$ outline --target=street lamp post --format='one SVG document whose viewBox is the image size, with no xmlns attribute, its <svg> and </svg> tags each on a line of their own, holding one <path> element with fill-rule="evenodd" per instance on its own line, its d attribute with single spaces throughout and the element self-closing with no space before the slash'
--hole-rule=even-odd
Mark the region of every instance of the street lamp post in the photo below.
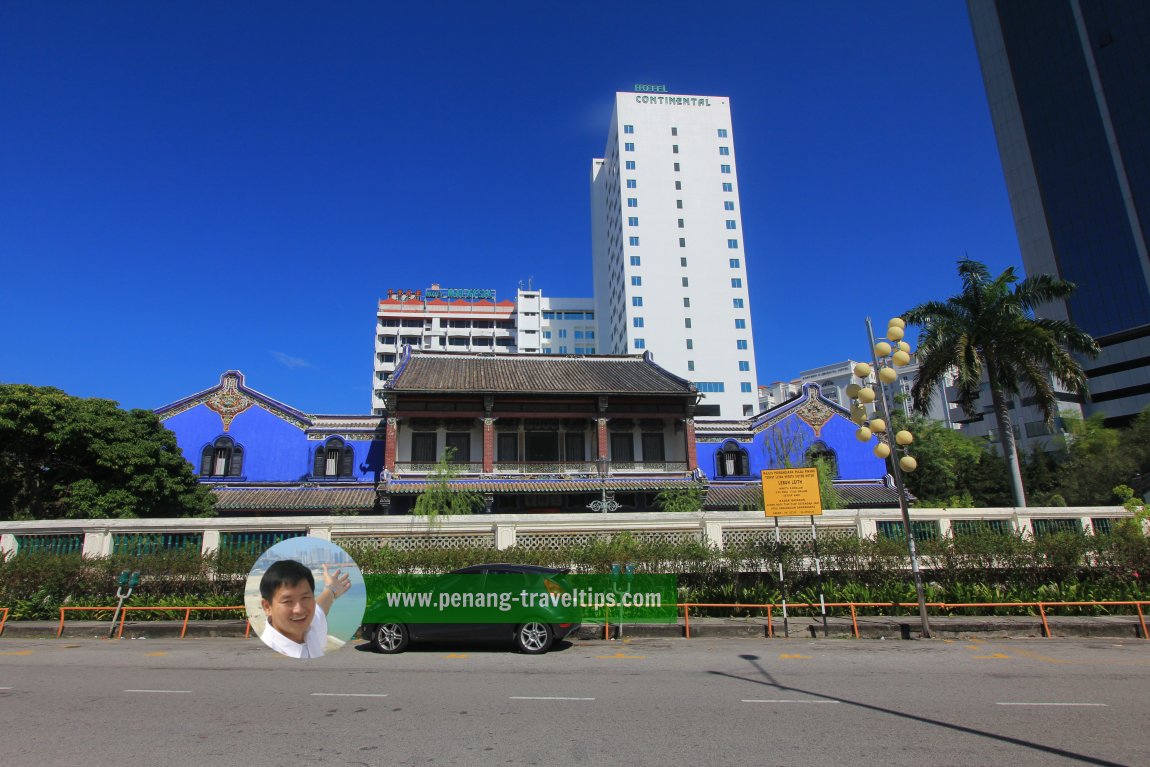
<svg viewBox="0 0 1150 767">
<path fill-rule="evenodd" d="M 888 433 L 891 423 L 885 385 L 894 383 L 898 377 L 895 367 L 901 367 L 909 363 L 910 346 L 903 340 L 905 324 L 901 318 L 894 318 L 889 321 L 886 339 L 876 339 L 870 317 L 866 317 L 866 326 L 878 388 L 878 394 L 868 386 L 851 385 L 847 387 L 848 396 L 857 401 L 852 407 L 852 418 L 860 427 L 856 435 L 859 440 L 865 442 L 875 435 L 879 441 L 873 450 L 876 456 L 887 461 L 896 486 L 918 604 L 923 638 L 932 638 L 914 533 L 910 519 L 903 473 L 915 471 L 918 462 L 906 450 L 913 441 L 913 435 L 908 430 L 901 430 L 894 435 L 894 451 Z M 871 366 L 860 362 L 854 369 L 855 376 L 865 381 L 871 374 Z M 876 400 L 881 418 L 868 418 L 865 407 Z"/>
</svg>

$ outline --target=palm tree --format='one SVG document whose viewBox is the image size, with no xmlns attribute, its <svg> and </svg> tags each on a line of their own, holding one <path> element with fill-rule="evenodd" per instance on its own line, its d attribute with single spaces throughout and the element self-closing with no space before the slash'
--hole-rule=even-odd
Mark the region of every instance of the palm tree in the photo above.
<svg viewBox="0 0 1150 767">
<path fill-rule="evenodd" d="M 1051 376 L 1069 391 L 1085 395 L 1088 387 L 1085 374 L 1072 352 L 1096 356 L 1100 350 L 1091 336 L 1066 321 L 1034 317 L 1035 307 L 1050 301 L 1070 297 L 1076 285 L 1049 275 L 1036 275 L 1020 281 L 1011 266 L 993 280 L 985 264 L 969 259 L 959 260 L 958 271 L 963 285 L 961 293 L 942 302 L 932 301 L 918 305 L 902 315 L 908 323 L 921 326 L 917 358 L 920 368 L 911 394 L 916 408 L 924 413 L 931 398 L 950 372 L 956 375 L 957 402 L 968 416 L 974 416 L 983 377 L 987 380 L 1004 453 L 1009 469 L 1016 506 L 1025 507 L 1026 501 L 1008 406 L 1009 399 L 1021 392 L 1031 394 L 1049 425 L 1057 411 L 1057 400 Z"/>
</svg>

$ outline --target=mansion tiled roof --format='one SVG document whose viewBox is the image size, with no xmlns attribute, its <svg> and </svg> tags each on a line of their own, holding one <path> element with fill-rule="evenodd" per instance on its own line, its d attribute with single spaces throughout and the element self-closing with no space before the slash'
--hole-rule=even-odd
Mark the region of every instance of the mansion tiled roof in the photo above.
<svg viewBox="0 0 1150 767">
<path fill-rule="evenodd" d="M 763 509 L 762 485 L 758 483 L 716 483 L 709 486 L 704 503 L 706 508 L 716 510 L 747 508 L 752 509 Z M 842 506 L 849 508 L 894 508 L 898 506 L 898 497 L 896 489 L 877 483 L 836 484 L 835 488 Z"/>
<path fill-rule="evenodd" d="M 395 392 L 452 392 L 622 394 L 645 395 L 689 395 L 694 393 L 694 386 L 655 364 L 650 356 L 607 355 L 576 356 L 498 354 L 472 354 L 410 351 L 384 387 Z"/>
<path fill-rule="evenodd" d="M 278 510 L 317 511 L 369 511 L 375 507 L 376 491 L 374 486 L 355 485 L 346 487 L 216 487 L 211 489 L 216 499 L 216 510 L 228 512 L 237 511 L 265 511 Z"/>
<path fill-rule="evenodd" d="M 640 491 L 655 491 L 670 488 L 698 485 L 691 477 L 663 477 L 659 478 L 641 477 L 612 477 L 603 482 L 598 479 L 569 479 L 547 480 L 514 478 L 498 479 L 453 480 L 450 486 L 482 493 L 597 493 L 602 490 L 627 492 Z M 424 479 L 398 480 L 392 479 L 382 490 L 393 495 L 409 495 L 423 493 L 432 483 Z"/>
</svg>

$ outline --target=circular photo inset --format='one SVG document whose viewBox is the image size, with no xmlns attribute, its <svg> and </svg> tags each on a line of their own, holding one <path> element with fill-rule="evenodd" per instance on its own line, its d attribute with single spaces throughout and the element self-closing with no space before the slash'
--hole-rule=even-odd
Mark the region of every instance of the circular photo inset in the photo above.
<svg viewBox="0 0 1150 767">
<path fill-rule="evenodd" d="M 366 605 L 366 588 L 361 571 L 349 554 L 331 541 L 313 537 L 296 537 L 276 543 L 258 558 L 246 581 L 245 606 L 253 631 L 268 646 L 281 654 L 295 658 L 317 658 L 343 646 L 353 638 L 360 626 Z"/>
</svg>

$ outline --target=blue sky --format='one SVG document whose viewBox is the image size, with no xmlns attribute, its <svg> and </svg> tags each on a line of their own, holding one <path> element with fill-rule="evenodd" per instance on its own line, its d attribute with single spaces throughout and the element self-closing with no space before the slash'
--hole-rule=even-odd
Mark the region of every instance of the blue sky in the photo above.
<svg viewBox="0 0 1150 767">
<path fill-rule="evenodd" d="M 128 407 L 157 407 L 214 384 L 225 369 L 241 369 L 251 386 L 309 413 L 369 413 L 376 301 L 390 288 L 491 287 L 507 298 L 528 277 L 549 296 L 591 296 L 588 169 L 604 148 L 613 95 L 638 83 L 664 83 L 674 93 L 730 96 L 760 384 L 793 377 L 803 369 L 867 354 L 863 317 L 879 322 L 916 303 L 957 293 L 956 260 L 968 254 L 997 270 L 1022 265 L 964 2 L 423 2 L 72 2 L 7 0 L 0 13 L 0 381 L 55 386 L 75 395 L 109 397 Z"/>
</svg>

